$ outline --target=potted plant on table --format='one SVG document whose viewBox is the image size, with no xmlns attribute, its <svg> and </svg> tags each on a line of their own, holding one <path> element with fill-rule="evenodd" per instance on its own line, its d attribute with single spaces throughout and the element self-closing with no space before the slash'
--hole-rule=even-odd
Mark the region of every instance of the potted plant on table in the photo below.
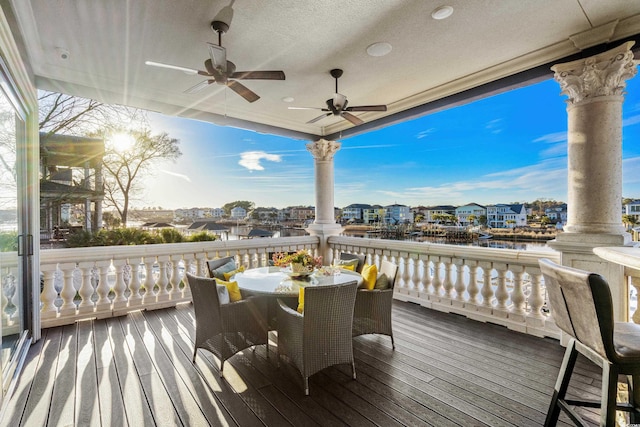
<svg viewBox="0 0 640 427">
<path fill-rule="evenodd" d="M 292 273 L 303 275 L 312 273 L 314 269 L 322 266 L 322 257 L 314 257 L 306 250 L 300 250 L 292 254 L 288 254 L 280 252 L 273 255 L 273 261 L 275 266 L 284 267 L 288 267 L 290 266 Z"/>
</svg>

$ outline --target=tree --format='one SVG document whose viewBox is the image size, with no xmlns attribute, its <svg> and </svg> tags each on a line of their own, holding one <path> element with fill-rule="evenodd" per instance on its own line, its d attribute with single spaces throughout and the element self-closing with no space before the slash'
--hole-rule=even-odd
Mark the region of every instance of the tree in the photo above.
<svg viewBox="0 0 640 427">
<path fill-rule="evenodd" d="M 623 225 L 624 223 L 628 232 L 637 222 L 636 217 L 633 215 L 624 214 L 623 216 L 622 214 L 622 219 Z"/>
<path fill-rule="evenodd" d="M 472 214 L 470 215 L 469 215 L 467 219 L 468 219 L 469 224 L 475 224 L 476 219 L 477 219 L 476 215 Z"/>
<path fill-rule="evenodd" d="M 103 162 L 105 201 L 117 210 L 124 226 L 126 227 L 131 199 L 139 189 L 138 184 L 139 178 L 152 170 L 152 166 L 161 161 L 170 160 L 175 160 L 182 154 L 178 146 L 179 140 L 170 137 L 165 133 L 152 136 L 149 130 L 143 130 L 130 133 L 134 138 L 134 142 L 130 149 L 120 151 L 112 147 L 106 147 Z"/>
<path fill-rule="evenodd" d="M 39 113 L 39 130 L 50 134 L 57 133 L 78 136 L 102 135 L 105 129 L 127 127 L 143 127 L 147 125 L 146 111 L 119 105 L 109 105 L 93 100 L 59 93 L 39 91 L 38 95 Z"/>
<path fill-rule="evenodd" d="M 486 215 L 480 215 L 478 219 L 479 224 L 483 226 L 487 226 L 488 220 L 488 219 Z"/>
</svg>

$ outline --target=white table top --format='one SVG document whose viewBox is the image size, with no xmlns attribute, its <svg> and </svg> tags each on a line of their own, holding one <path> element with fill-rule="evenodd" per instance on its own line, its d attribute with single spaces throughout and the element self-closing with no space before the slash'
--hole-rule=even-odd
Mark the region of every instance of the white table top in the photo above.
<svg viewBox="0 0 640 427">
<path fill-rule="evenodd" d="M 601 258 L 611 262 L 635 269 L 640 269 L 640 248 L 627 246 L 623 246 L 619 247 L 597 247 L 593 249 L 593 252 Z"/>
<path fill-rule="evenodd" d="M 339 284 L 343 284 L 355 281 L 362 284 L 362 279 L 361 274 L 342 269 L 338 275 L 323 275 L 317 272 L 313 274 L 306 279 L 299 279 L 291 278 L 281 267 L 259 267 L 261 268 L 249 269 L 244 272 L 235 274 L 230 280 L 237 281 L 238 285 L 241 290 L 250 292 L 254 294 L 259 294 L 277 296 L 298 296 L 300 287 L 311 286 Z"/>
</svg>

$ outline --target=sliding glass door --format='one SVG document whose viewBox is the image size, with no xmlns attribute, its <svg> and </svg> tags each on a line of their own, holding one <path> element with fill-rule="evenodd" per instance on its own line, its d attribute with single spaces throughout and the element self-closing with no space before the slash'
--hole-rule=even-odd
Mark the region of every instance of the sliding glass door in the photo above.
<svg viewBox="0 0 640 427">
<path fill-rule="evenodd" d="M 2 388 L 0 397 L 4 397 L 9 392 L 12 381 L 19 370 L 22 358 L 30 341 L 28 332 L 27 315 L 29 311 L 28 296 L 32 281 L 30 264 L 33 251 L 33 238 L 29 229 L 29 212 L 26 159 L 25 144 L 26 129 L 25 117 L 14 95 L 10 79 L 0 70 L 0 326 L 0 367 L 2 374 Z"/>
</svg>

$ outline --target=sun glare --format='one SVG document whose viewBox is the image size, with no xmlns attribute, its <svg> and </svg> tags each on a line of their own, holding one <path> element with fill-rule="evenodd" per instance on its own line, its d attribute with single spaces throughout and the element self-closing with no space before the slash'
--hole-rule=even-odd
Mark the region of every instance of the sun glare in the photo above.
<svg viewBox="0 0 640 427">
<path fill-rule="evenodd" d="M 127 151 L 133 146 L 135 141 L 132 135 L 125 133 L 117 133 L 110 138 L 110 142 L 112 146 L 116 151 L 123 152 Z"/>
</svg>

